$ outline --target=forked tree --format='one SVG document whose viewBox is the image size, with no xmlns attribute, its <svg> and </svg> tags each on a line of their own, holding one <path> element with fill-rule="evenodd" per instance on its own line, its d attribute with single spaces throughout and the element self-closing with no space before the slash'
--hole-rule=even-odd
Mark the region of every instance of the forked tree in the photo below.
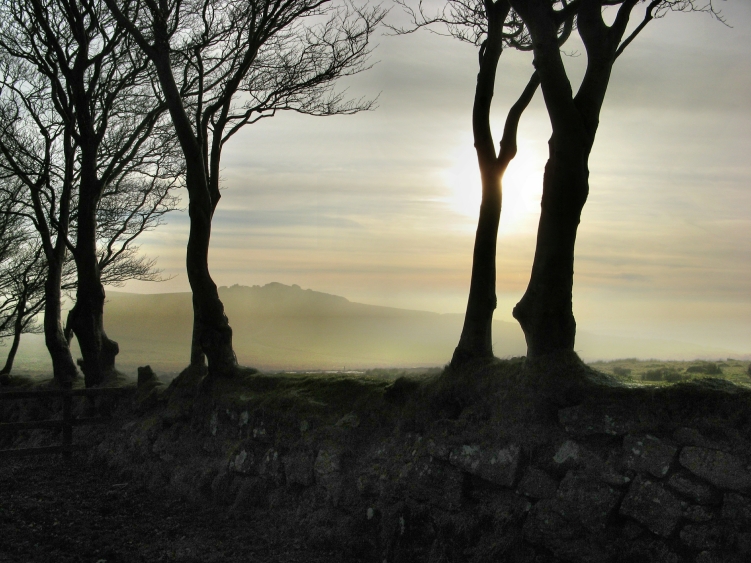
<svg viewBox="0 0 751 563">
<path fill-rule="evenodd" d="M 543 183 L 543 192 L 535 255 L 529 285 L 524 295 L 512 312 L 524 331 L 530 359 L 558 352 L 573 352 L 576 327 L 572 307 L 574 245 L 581 213 L 589 191 L 588 164 L 613 63 L 650 21 L 670 11 L 705 11 L 721 19 L 711 2 L 688 0 L 652 0 L 646 6 L 642 20 L 626 34 L 631 13 L 638 4 L 647 4 L 645 0 L 450 0 L 438 16 L 426 17 L 421 4 L 417 11 L 401 0 L 397 0 L 412 17 L 415 28 L 444 23 L 452 37 L 480 46 L 480 66 L 473 109 L 473 130 L 482 182 L 483 195 L 474 250 L 470 292 L 462 335 L 452 360 L 452 366 L 476 357 L 492 357 L 491 323 L 495 304 L 495 257 L 503 172 L 516 151 L 516 128 L 521 114 L 540 83 L 553 129 Z M 488 119 L 498 61 L 504 46 L 534 53 L 534 73 L 525 91 L 508 114 L 499 153 L 495 153 Z M 587 53 L 587 70 L 578 91 L 574 94 L 563 63 L 561 47 L 575 25 Z M 608 26 L 602 17 L 605 9 L 616 10 L 614 22 Z"/>
<path fill-rule="evenodd" d="M 347 100 L 332 88 L 338 79 L 367 69 L 371 34 L 384 15 L 380 8 L 361 8 L 349 3 L 324 0 L 166 0 L 160 2 L 129 0 L 104 0 L 115 17 L 153 64 L 185 159 L 185 179 L 189 200 L 190 229 L 186 257 L 187 273 L 193 296 L 194 322 L 191 365 L 203 365 L 207 357 L 209 377 L 233 376 L 238 366 L 232 343 L 232 331 L 207 264 L 213 214 L 220 199 L 220 165 L 222 148 L 243 127 L 285 109 L 318 116 L 354 113 L 372 107 L 367 100 Z"/>
<path fill-rule="evenodd" d="M 452 367 L 458 367 L 470 360 L 493 357 L 492 338 L 492 322 L 497 303 L 496 292 L 496 261 L 498 232 L 502 206 L 502 182 L 505 171 L 517 152 L 517 132 L 520 119 L 540 84 L 538 73 L 534 71 L 521 95 L 508 112 L 499 149 L 495 148 L 490 122 L 490 114 L 498 67 L 503 49 L 507 47 L 523 50 L 531 49 L 529 37 L 524 25 L 506 0 L 450 0 L 438 15 L 426 15 L 421 3 L 416 10 L 404 1 L 396 0 L 411 17 L 413 28 L 394 30 L 400 34 L 411 32 L 419 28 L 443 25 L 450 36 L 479 47 L 479 66 L 472 111 L 472 132 L 480 173 L 482 194 L 475 240 L 469 294 L 462 332 L 451 361 Z M 556 45 L 563 45 L 572 31 L 573 16 L 561 21 L 555 31 Z M 473 185 L 465 189 L 476 189 Z"/>
<path fill-rule="evenodd" d="M 528 358 L 533 358 L 561 353 L 573 353 L 576 329 L 572 306 L 575 240 L 582 210 L 589 193 L 589 161 L 612 69 L 616 60 L 649 22 L 671 11 L 701 11 L 710 13 L 723 21 L 710 0 L 652 0 L 648 4 L 643 0 L 575 0 L 569 3 L 546 0 L 508 0 L 529 31 L 534 57 L 534 62 L 552 127 L 548 160 L 545 168 L 541 209 L 534 260 L 530 280 L 524 295 L 513 311 L 525 334 Z M 563 22 L 575 16 L 577 29 L 585 48 L 587 59 L 586 71 L 578 90 L 574 94 L 557 42 L 558 30 Z M 640 22 L 627 32 L 632 13 L 638 4 L 647 4 Z M 615 10 L 613 23 L 608 25 L 603 17 L 604 10 Z"/>
</svg>

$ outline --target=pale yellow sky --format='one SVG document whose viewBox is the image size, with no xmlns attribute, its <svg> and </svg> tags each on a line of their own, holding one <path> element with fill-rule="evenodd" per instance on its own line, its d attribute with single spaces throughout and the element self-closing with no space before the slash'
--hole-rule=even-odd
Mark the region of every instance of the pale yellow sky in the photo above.
<svg viewBox="0 0 751 563">
<path fill-rule="evenodd" d="M 277 116 L 245 129 L 225 148 L 222 198 L 215 219 L 209 268 L 219 285 L 255 285 L 275 281 L 342 295 L 354 301 L 444 312 L 462 312 L 465 304 L 479 191 L 469 123 L 476 70 L 477 51 L 450 39 L 419 33 L 404 37 L 381 37 L 374 55 L 375 68 L 348 83 L 352 95 L 380 95 L 378 109 L 362 115 L 322 119 L 290 114 Z M 720 3 L 731 28 L 700 14 L 674 14 L 652 23 L 616 63 L 590 163 L 590 197 L 584 211 L 577 244 L 574 309 L 580 328 L 604 333 L 679 339 L 751 353 L 751 130 L 751 2 L 732 0 Z M 533 256 L 542 175 L 550 127 L 539 93 L 521 120 L 519 155 L 507 174 L 498 255 L 499 319 L 511 320 L 510 311 L 525 289 Z M 167 225 L 143 238 L 143 248 L 172 279 L 160 284 L 131 283 L 124 290 L 139 292 L 188 291 L 183 262 L 188 217 L 173 213 Z M 501 59 L 494 106 L 495 132 L 499 136 L 505 112 L 528 80 L 532 55 L 508 52 Z M 567 62 L 575 86 L 585 61 L 582 49 L 572 42 Z"/>
</svg>

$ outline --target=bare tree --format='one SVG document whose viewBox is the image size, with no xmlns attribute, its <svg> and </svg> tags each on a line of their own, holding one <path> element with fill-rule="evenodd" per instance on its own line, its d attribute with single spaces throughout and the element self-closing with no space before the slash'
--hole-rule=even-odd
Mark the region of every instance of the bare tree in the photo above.
<svg viewBox="0 0 751 563">
<path fill-rule="evenodd" d="M 136 173 L 149 174 L 176 144 L 171 136 L 156 134 L 165 124 L 166 106 L 154 86 L 148 62 L 100 0 L 13 0 L 4 7 L 0 46 L 11 56 L 25 64 L 44 80 L 55 110 L 75 143 L 73 166 L 76 174 L 77 202 L 74 233 L 69 248 L 76 263 L 78 280 L 75 305 L 68 319 L 68 326 L 77 337 L 83 357 L 82 369 L 88 385 L 97 384 L 114 368 L 118 345 L 107 337 L 103 325 L 104 289 L 97 243 L 97 223 L 102 197 L 107 189 Z"/>
<path fill-rule="evenodd" d="M 39 328 L 35 321 L 35 317 L 43 304 L 40 298 L 44 292 L 44 274 L 42 264 L 42 251 L 27 228 L 23 216 L 18 213 L 20 206 L 17 197 L 23 188 L 11 179 L 0 179 L 3 185 L 12 184 L 0 193 L 0 339 L 12 337 L 12 341 L 5 364 L 0 371 L 0 384 L 5 384 L 10 380 L 9 376 L 18 347 L 21 335 L 25 332 L 39 332 Z"/>
<path fill-rule="evenodd" d="M 384 15 L 380 8 L 360 8 L 333 0 L 170 0 L 151 2 L 105 0 L 118 22 L 126 29 L 154 65 L 185 160 L 187 189 L 189 197 L 190 230 L 186 258 L 187 273 L 193 294 L 194 326 L 191 365 L 203 365 L 207 357 L 209 376 L 231 376 L 237 372 L 237 362 L 232 345 L 232 331 L 208 267 L 208 255 L 212 218 L 220 198 L 220 165 L 222 148 L 240 128 L 285 109 L 313 115 L 347 114 L 371 108 L 371 101 L 347 100 L 333 89 L 334 82 L 341 77 L 357 73 L 366 68 L 371 34 Z"/>
<path fill-rule="evenodd" d="M 0 298 L 4 305 L 12 304 L 8 309 L 0 309 L 0 339 L 13 338 L 4 365 L 0 371 L 0 384 L 6 384 L 10 379 L 11 372 L 22 334 L 42 332 L 42 327 L 37 324 L 37 316 L 44 307 L 44 283 L 47 275 L 42 247 L 33 238 L 17 248 L 14 256 L 0 267 Z"/>
<path fill-rule="evenodd" d="M 507 47 L 523 50 L 531 50 L 530 38 L 524 25 L 507 0 L 449 0 L 438 15 L 426 15 L 421 2 L 416 9 L 404 1 L 396 0 L 412 18 L 412 28 L 391 28 L 399 34 L 409 33 L 420 28 L 434 29 L 442 25 L 449 36 L 479 47 L 479 66 L 472 113 L 473 136 L 481 178 L 482 196 L 475 240 L 469 297 L 461 336 L 450 363 L 454 368 L 473 359 L 493 357 L 492 340 L 492 319 L 496 304 L 496 267 L 497 237 L 502 205 L 502 181 L 505 171 L 517 152 L 517 129 L 521 117 L 540 84 L 538 72 L 534 72 L 520 97 L 508 112 L 499 150 L 495 148 L 490 123 L 490 113 L 498 66 L 503 49 Z M 573 24 L 573 17 L 561 21 L 556 31 L 557 45 L 563 44 L 570 34 Z"/>
<path fill-rule="evenodd" d="M 3 196 L 13 202 L 15 215 L 28 220 L 37 231 L 46 261 L 44 320 L 45 342 L 52 360 L 54 379 L 60 382 L 69 381 L 76 377 L 77 370 L 62 328 L 61 315 L 62 278 L 68 252 L 70 224 L 76 178 L 74 141 L 69 124 L 64 123 L 55 108 L 49 83 L 25 63 L 9 55 L 4 49 L 0 48 L 0 172 L 5 180 L 0 186 Z M 0 17 L 6 16 L 4 7 L 0 12 Z"/>
<path fill-rule="evenodd" d="M 534 54 L 534 64 L 541 81 L 541 87 L 553 130 L 549 145 L 549 158 L 545 168 L 541 211 L 535 255 L 529 284 L 524 295 L 513 311 L 525 334 L 530 359 L 556 353 L 573 353 L 576 327 L 572 306 L 574 247 L 580 216 L 589 192 L 588 160 L 592 149 L 612 69 L 616 60 L 649 22 L 671 11 L 703 11 L 720 18 L 711 1 L 677 0 L 652 0 L 647 5 L 641 22 L 627 35 L 627 28 L 633 9 L 644 0 L 575 0 L 569 3 L 546 0 L 507 0 L 528 28 Z M 572 17 L 576 17 L 576 27 L 585 47 L 587 58 L 586 72 L 577 92 L 573 92 L 557 42 L 557 33 L 562 23 Z M 612 25 L 606 24 L 602 14 L 607 9 L 616 11 Z"/>
</svg>

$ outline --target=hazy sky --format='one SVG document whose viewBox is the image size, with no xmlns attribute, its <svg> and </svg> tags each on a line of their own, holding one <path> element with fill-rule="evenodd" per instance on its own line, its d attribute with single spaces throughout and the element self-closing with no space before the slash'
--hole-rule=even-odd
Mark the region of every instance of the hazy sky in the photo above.
<svg viewBox="0 0 751 563">
<path fill-rule="evenodd" d="M 223 196 L 214 220 L 210 268 L 218 285 L 285 283 L 342 295 L 354 301 L 444 312 L 464 311 L 480 190 L 471 138 L 470 116 L 477 68 L 476 48 L 425 32 L 402 37 L 380 36 L 373 57 L 375 68 L 347 82 L 351 95 L 379 96 L 375 112 L 323 119 L 286 113 L 246 128 L 226 147 L 223 158 Z M 751 353 L 751 1 L 717 2 L 731 28 L 703 14 L 673 14 L 651 23 L 616 62 L 590 162 L 590 194 L 579 231 L 575 264 L 574 311 L 580 328 L 616 334 L 675 338 Z M 521 121 L 518 155 L 506 174 L 498 253 L 498 318 L 510 321 L 512 307 L 525 291 L 533 256 L 542 178 L 550 126 L 539 91 Z M 184 263 L 188 213 L 174 213 L 165 226 L 143 238 L 143 248 L 173 280 L 158 284 L 131 283 L 125 290 L 141 292 L 188 291 Z M 497 141 L 508 109 L 523 88 L 531 72 L 531 54 L 506 51 L 501 58 L 493 108 Z M 575 89 L 586 61 L 580 44 L 570 41 L 566 61 Z"/>
</svg>

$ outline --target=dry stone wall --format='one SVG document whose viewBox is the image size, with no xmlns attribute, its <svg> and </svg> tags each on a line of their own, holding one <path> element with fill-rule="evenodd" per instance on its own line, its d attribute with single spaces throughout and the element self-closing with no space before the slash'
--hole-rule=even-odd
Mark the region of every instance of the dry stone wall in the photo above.
<svg viewBox="0 0 751 563">
<path fill-rule="evenodd" d="M 674 391 L 623 390 L 586 397 L 576 404 L 542 408 L 528 420 L 473 420 L 471 416 L 421 418 L 401 404 L 379 408 L 358 408 L 330 419 L 283 408 L 254 408 L 250 402 L 189 399 L 137 403 L 126 422 L 107 431 L 92 429 L 91 437 L 99 444 L 91 454 L 128 478 L 142 479 L 195 500 L 216 502 L 237 515 L 253 510 L 268 514 L 270 525 L 309 544 L 343 551 L 348 561 L 385 562 L 457 562 L 692 563 L 751 562 L 751 393 L 720 382 L 676 385 Z"/>
</svg>

